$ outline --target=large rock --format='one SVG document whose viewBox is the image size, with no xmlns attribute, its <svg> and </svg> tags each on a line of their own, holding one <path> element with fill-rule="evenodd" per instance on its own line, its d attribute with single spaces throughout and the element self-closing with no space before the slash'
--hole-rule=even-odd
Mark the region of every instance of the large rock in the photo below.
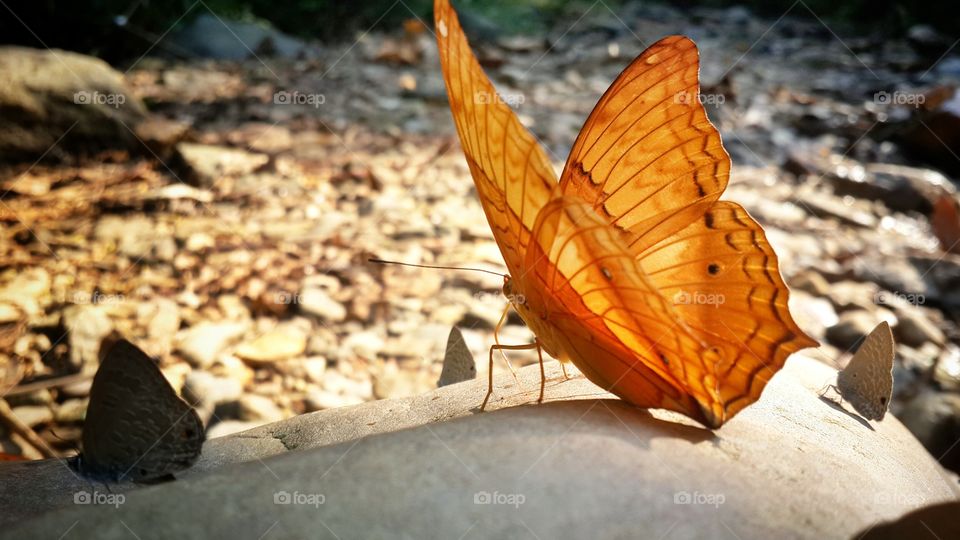
<svg viewBox="0 0 960 540">
<path fill-rule="evenodd" d="M 303 42 L 274 29 L 262 22 L 242 22 L 204 13 L 168 36 L 164 41 L 178 51 L 186 51 L 200 57 L 230 60 L 242 60 L 258 56 L 269 56 L 294 59 L 310 56 L 313 50 Z"/>
<path fill-rule="evenodd" d="M 876 522 L 894 519 L 918 506 L 958 498 L 942 470 L 893 416 L 873 425 L 820 399 L 817 392 L 836 372 L 811 359 L 797 356 L 772 380 L 762 399 L 720 429 L 712 432 L 674 413 L 636 409 L 601 391 L 581 377 L 563 382 L 557 363 L 548 364 L 547 403 L 536 405 L 540 373 L 536 365 L 519 370 L 519 384 L 507 373 L 500 375 L 489 413 L 475 411 L 485 391 L 486 381 L 467 381 L 412 398 L 376 402 L 315 413 L 207 442 L 197 465 L 175 482 L 147 487 L 103 486 L 78 479 L 56 460 L 0 467 L 2 538 L 51 537 L 69 529 L 75 537 L 122 537 L 132 531 L 139 535 L 245 537 L 269 532 L 271 538 L 395 537 L 400 532 L 411 538 L 460 537 L 468 532 L 481 537 L 513 537 L 531 531 L 539 538 L 730 538 L 846 538 Z M 78 491 L 100 499 L 104 504 L 74 504 Z"/>
<path fill-rule="evenodd" d="M 0 70 L 4 80 L 0 88 L 0 111 L 4 126 L 0 131 L 0 160 L 34 160 L 42 155 L 57 156 L 66 151 L 93 151 L 105 148 L 138 149 L 142 147 L 134 134 L 136 125 L 147 116 L 143 105 L 125 84 L 123 75 L 99 59 L 61 50 L 43 50 L 20 47 L 0 47 Z"/>
</svg>

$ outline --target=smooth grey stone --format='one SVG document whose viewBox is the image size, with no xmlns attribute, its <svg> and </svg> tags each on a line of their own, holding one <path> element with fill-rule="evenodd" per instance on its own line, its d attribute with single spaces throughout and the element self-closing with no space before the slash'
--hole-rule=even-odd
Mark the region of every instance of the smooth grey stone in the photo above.
<svg viewBox="0 0 960 540">
<path fill-rule="evenodd" d="M 556 363 L 548 364 L 547 402 L 538 406 L 539 368 L 533 365 L 519 371 L 519 386 L 509 374 L 499 374 L 489 413 L 475 411 L 485 391 L 485 380 L 465 382 L 407 399 L 381 401 L 311 414 L 207 442 L 200 463 L 175 482 L 125 491 L 122 505 L 72 503 L 77 484 L 62 466 L 0 467 L 5 525 L 0 538 L 61 536 L 116 538 L 128 535 L 182 537 L 215 535 L 219 537 L 320 538 L 458 538 L 465 534 L 501 538 L 533 533 L 539 538 L 730 538 L 844 538 L 876 522 L 894 519 L 919 505 L 957 499 L 958 495 L 938 464 L 894 417 L 872 424 L 819 398 L 817 391 L 836 376 L 834 370 L 799 354 L 772 380 L 762 399 L 717 431 L 709 431 L 679 415 L 665 411 L 636 409 L 601 391 L 581 377 L 564 382 Z"/>
</svg>

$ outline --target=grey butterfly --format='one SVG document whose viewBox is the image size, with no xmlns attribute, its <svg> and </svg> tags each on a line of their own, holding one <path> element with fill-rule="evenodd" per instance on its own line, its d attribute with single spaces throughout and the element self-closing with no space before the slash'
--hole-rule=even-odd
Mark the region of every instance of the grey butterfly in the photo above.
<svg viewBox="0 0 960 540">
<path fill-rule="evenodd" d="M 846 367 L 838 373 L 836 389 L 843 399 L 847 400 L 860 415 L 869 420 L 881 421 L 887 412 L 892 395 L 893 379 L 894 342 L 891 330 L 887 322 L 880 322 L 867 336 Z"/>
<path fill-rule="evenodd" d="M 75 468 L 84 475 L 107 481 L 131 480 L 137 482 L 146 482 L 164 479 L 173 473 L 190 467 L 199 456 L 205 435 L 203 426 L 196 412 L 178 396 L 155 363 L 140 349 L 128 341 L 122 339 L 106 347 L 101 364 L 93 380 L 87 412 L 82 434 L 82 452 L 75 463 Z"/>
<path fill-rule="evenodd" d="M 466 345 L 462 334 L 457 327 L 453 327 L 448 337 L 441 375 L 438 383 L 439 387 L 474 379 L 477 373 L 474 358 Z"/>
</svg>

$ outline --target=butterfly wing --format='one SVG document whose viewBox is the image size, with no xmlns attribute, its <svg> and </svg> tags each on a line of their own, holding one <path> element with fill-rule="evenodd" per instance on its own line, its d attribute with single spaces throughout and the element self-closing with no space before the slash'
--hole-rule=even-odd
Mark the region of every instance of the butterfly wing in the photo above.
<svg viewBox="0 0 960 540">
<path fill-rule="evenodd" d="M 501 252 L 512 276 L 524 273 L 523 258 L 537 214 L 558 182 L 551 164 L 542 147 L 499 96 L 471 50 L 455 12 L 447 0 L 436 0 L 434 8 L 436 32 L 443 74 L 457 131 L 485 213 Z"/>
<path fill-rule="evenodd" d="M 655 288 L 672 303 L 677 314 L 698 339 L 720 351 L 719 360 L 712 371 L 719 384 L 719 395 L 727 419 L 758 399 L 767 382 L 784 364 L 788 356 L 799 349 L 817 345 L 793 321 L 788 308 L 788 290 L 779 273 L 777 258 L 761 227 L 736 203 L 721 201 L 711 206 L 703 215 L 680 231 L 662 240 L 639 255 L 638 261 Z"/>
<path fill-rule="evenodd" d="M 475 379 L 477 371 L 474 359 L 465 342 L 461 331 L 454 325 L 448 337 L 441 375 L 437 385 L 440 387 L 465 381 Z"/>
<path fill-rule="evenodd" d="M 878 421 L 882 420 L 889 406 L 892 395 L 893 380 L 892 371 L 895 354 L 894 349 L 895 343 L 888 323 L 884 321 L 879 324 L 870 332 L 845 368 L 837 375 L 837 386 L 842 397 L 851 403 L 855 410 L 865 418 Z"/>
<path fill-rule="evenodd" d="M 114 480 L 128 479 L 136 481 L 146 481 L 165 476 L 188 467 L 199 457 L 204 437 L 203 426 L 195 411 L 177 395 L 153 361 L 136 346 L 125 340 L 119 340 L 108 350 L 93 380 L 82 439 L 81 471 L 95 477 Z"/>
<path fill-rule="evenodd" d="M 622 231 L 612 226 L 577 197 L 559 195 L 546 204 L 536 223 L 526 264 L 532 271 L 511 283 L 525 300 L 516 307 L 542 342 L 568 356 L 592 382 L 638 406 L 665 408 L 681 412 L 709 426 L 718 426 L 722 421 L 711 381 L 706 375 L 711 355 L 676 315 L 671 305 L 655 289 L 623 242 Z M 701 404 L 696 401 L 694 395 L 706 396 Z"/>
<path fill-rule="evenodd" d="M 632 232 L 631 249 L 636 253 L 679 230 L 699 217 L 724 191 L 729 177 L 730 161 L 715 127 L 711 124 L 699 99 L 699 58 L 695 43 L 683 36 L 667 36 L 648 48 L 624 70 L 601 98 L 585 123 L 570 153 L 560 181 L 565 193 L 578 195 L 615 226 Z"/>
<path fill-rule="evenodd" d="M 706 372 L 717 381 L 716 396 L 696 395 L 697 400 L 708 407 L 716 398 L 721 405 L 720 418 L 725 421 L 758 398 L 766 383 L 794 351 L 817 344 L 794 323 L 787 308 L 788 290 L 780 275 L 777 258 L 758 223 L 738 204 L 718 201 L 729 179 L 730 161 L 715 127 L 711 124 L 699 99 L 699 56 L 693 41 L 681 36 L 669 36 L 652 45 L 627 67 L 597 104 L 575 143 L 560 182 L 565 193 L 578 195 L 611 224 L 622 230 L 624 241 L 656 292 L 674 303 L 674 312 L 696 338 L 718 354 Z"/>
</svg>

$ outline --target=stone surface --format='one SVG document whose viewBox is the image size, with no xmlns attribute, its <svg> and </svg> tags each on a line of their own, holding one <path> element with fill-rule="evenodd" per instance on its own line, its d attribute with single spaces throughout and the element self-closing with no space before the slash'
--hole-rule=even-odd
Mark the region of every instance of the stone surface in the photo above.
<svg viewBox="0 0 960 540">
<path fill-rule="evenodd" d="M 411 537 L 459 537 L 470 531 L 482 537 L 511 537 L 529 529 L 542 538 L 625 537 L 746 538 L 845 538 L 875 522 L 894 519 L 919 505 L 957 499 L 957 494 L 938 466 L 894 417 L 873 425 L 818 398 L 817 391 L 835 372 L 809 358 L 795 356 L 770 384 L 762 399 L 717 431 L 708 431 L 676 414 L 632 408 L 579 377 L 563 382 L 557 363 L 548 363 L 547 403 L 534 404 L 540 378 L 536 365 L 519 370 L 519 384 L 507 373 L 498 377 L 490 412 L 478 414 L 476 408 L 486 390 L 483 380 L 461 383 L 411 398 L 370 403 L 307 415 L 207 442 L 199 463 L 175 482 L 146 487 L 111 486 L 111 492 L 126 495 L 122 505 L 73 505 L 73 492 L 95 488 L 53 460 L 0 467 L 5 526 L 0 538 L 55 537 L 70 529 L 77 536 L 115 537 L 158 530 L 179 538 L 215 532 L 222 536 L 269 535 L 278 538 L 388 537 L 400 527 Z"/>
<path fill-rule="evenodd" d="M 61 50 L 34 49 L 23 47 L 0 47 L 0 72 L 4 73 L 4 83 L 0 89 L 0 107 L 4 112 L 4 128 L 0 134 L 0 158 L 33 160 L 52 152 L 53 156 L 61 155 L 64 149 L 84 151 L 93 151 L 105 148 L 143 150 L 131 130 L 146 116 L 145 109 L 137 96 L 127 87 L 122 74 L 100 59 Z"/>
<path fill-rule="evenodd" d="M 207 187 L 214 186 L 219 179 L 226 175 L 238 175 L 252 172 L 269 161 L 269 156 L 223 146 L 207 145 L 183 142 L 177 145 L 176 149 L 179 156 L 188 169 L 190 177 L 203 186 Z"/>
</svg>

